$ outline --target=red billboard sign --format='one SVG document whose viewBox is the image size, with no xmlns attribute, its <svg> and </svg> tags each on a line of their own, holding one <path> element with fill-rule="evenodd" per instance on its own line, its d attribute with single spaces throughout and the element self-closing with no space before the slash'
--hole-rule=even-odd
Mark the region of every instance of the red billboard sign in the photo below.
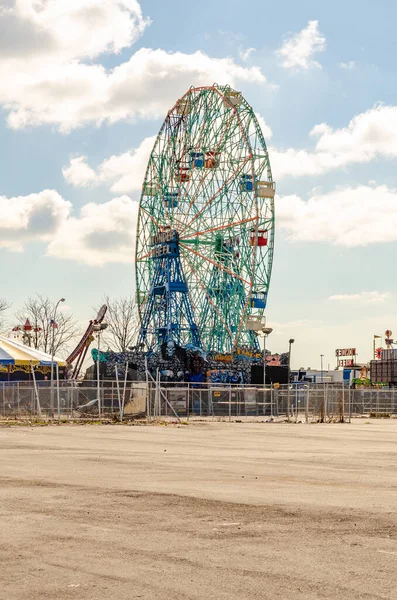
<svg viewBox="0 0 397 600">
<path fill-rule="evenodd" d="M 356 355 L 356 348 L 347 348 L 345 349 L 337 349 L 335 352 L 337 357 L 354 356 Z"/>
</svg>

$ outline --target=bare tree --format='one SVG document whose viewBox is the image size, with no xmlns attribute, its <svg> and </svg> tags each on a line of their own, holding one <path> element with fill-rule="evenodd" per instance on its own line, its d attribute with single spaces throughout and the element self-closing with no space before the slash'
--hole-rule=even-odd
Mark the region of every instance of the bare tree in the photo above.
<svg viewBox="0 0 397 600">
<path fill-rule="evenodd" d="M 10 305 L 4 298 L 0 298 L 0 327 L 3 327 L 4 323 L 4 313 L 10 306 Z"/>
<path fill-rule="evenodd" d="M 34 348 L 45 352 L 51 355 L 52 345 L 52 337 L 54 333 L 54 353 L 67 350 L 70 342 L 78 335 L 78 327 L 73 315 L 66 315 L 58 310 L 56 314 L 56 323 L 57 327 L 53 328 L 51 322 L 54 317 L 55 304 L 47 297 L 38 294 L 34 297 L 29 297 L 15 316 L 21 325 L 29 318 L 32 329 L 25 341 Z"/>
<path fill-rule="evenodd" d="M 108 308 L 105 319 L 108 324 L 108 328 L 103 336 L 104 342 L 112 350 L 123 352 L 136 343 L 138 328 L 138 313 L 136 304 L 133 297 L 121 297 L 113 299 L 106 295 L 103 300 Z"/>
</svg>

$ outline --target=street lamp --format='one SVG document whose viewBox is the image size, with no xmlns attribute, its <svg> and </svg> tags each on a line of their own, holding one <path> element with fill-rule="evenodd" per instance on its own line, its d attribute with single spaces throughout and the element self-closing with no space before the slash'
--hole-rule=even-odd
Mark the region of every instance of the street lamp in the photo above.
<svg viewBox="0 0 397 600">
<path fill-rule="evenodd" d="M 263 368 L 263 372 L 264 400 L 263 398 L 264 404 L 264 410 L 265 408 L 265 400 L 266 372 L 266 340 L 267 336 L 271 334 L 273 330 L 274 329 L 269 327 L 266 326 L 262 327 L 262 332 L 264 339 L 264 351 Z"/>
<path fill-rule="evenodd" d="M 58 307 L 61 302 L 65 302 L 65 298 L 60 298 L 56 304 L 54 309 L 53 318 L 51 323 L 52 327 L 52 331 L 51 354 L 51 395 L 51 410 L 53 415 L 54 403 L 53 388 L 54 366 L 54 360 L 55 348 L 54 350 L 55 342 L 55 337 L 56 319 L 56 315 Z"/>
<path fill-rule="evenodd" d="M 295 340 L 291 338 L 290 340 L 289 338 L 289 348 L 288 361 L 288 365 L 287 394 L 287 419 L 289 422 L 290 418 L 290 390 L 291 368 L 291 347 Z"/>
<path fill-rule="evenodd" d="M 291 372 L 291 347 L 295 340 L 291 338 L 290 340 L 289 338 L 289 346 L 288 365 L 288 382 L 290 382 Z"/>
<path fill-rule="evenodd" d="M 321 383 L 324 383 L 323 365 L 323 360 L 324 356 L 323 354 L 320 355 L 321 361 Z"/>
<path fill-rule="evenodd" d="M 100 420 L 101 416 L 101 408 L 100 385 L 100 334 L 108 327 L 108 323 L 104 322 L 94 325 L 93 331 L 98 333 L 98 341 L 97 372 L 97 392 L 98 412 L 98 416 Z"/>
</svg>

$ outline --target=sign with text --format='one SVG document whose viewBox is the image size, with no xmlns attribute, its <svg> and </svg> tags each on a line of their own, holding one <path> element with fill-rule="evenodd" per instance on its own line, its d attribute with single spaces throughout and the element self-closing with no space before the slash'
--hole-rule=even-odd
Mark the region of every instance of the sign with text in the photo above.
<svg viewBox="0 0 397 600">
<path fill-rule="evenodd" d="M 337 367 L 353 367 L 355 363 L 356 348 L 346 348 L 344 349 L 336 349 L 335 353 L 337 358 Z"/>
<path fill-rule="evenodd" d="M 353 367 L 355 362 L 354 359 L 338 359 L 338 366 L 349 367 Z"/>
</svg>

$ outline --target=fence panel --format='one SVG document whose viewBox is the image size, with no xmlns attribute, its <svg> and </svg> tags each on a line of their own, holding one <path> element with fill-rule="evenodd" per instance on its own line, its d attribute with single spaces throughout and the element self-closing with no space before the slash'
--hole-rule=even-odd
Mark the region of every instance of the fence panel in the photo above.
<svg viewBox="0 0 397 600">
<path fill-rule="evenodd" d="M 38 384 L 36 389 L 30 382 L 3 382 L 1 387 L 0 414 L 3 419 L 51 418 L 70 419 L 121 419 L 121 412 L 126 419 L 138 415 L 154 418 L 185 419 L 211 417 L 224 420 L 253 417 L 301 422 L 348 422 L 353 416 L 392 417 L 397 415 L 397 389 L 373 388 L 354 389 L 332 384 L 295 384 L 288 386 L 243 386 L 222 384 L 188 383 L 173 384 L 167 383 L 125 382 L 105 381 L 98 390 L 97 383 L 84 381 L 80 383 L 63 381 L 59 388 Z"/>
</svg>

